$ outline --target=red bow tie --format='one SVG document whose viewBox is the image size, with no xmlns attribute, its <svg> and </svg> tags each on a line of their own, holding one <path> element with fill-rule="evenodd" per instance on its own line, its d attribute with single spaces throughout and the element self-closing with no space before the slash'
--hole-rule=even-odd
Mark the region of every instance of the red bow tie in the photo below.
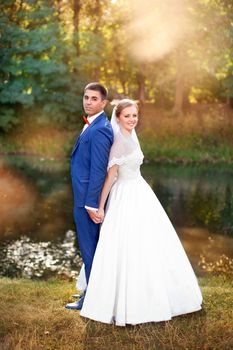
<svg viewBox="0 0 233 350">
<path fill-rule="evenodd" d="M 86 117 L 84 116 L 83 115 L 83 119 L 86 124 L 90 125 L 90 123 Z"/>
</svg>

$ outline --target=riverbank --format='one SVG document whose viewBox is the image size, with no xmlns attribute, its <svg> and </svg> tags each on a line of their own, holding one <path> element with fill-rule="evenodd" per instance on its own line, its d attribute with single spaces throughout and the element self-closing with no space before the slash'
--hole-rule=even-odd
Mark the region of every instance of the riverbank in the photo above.
<svg viewBox="0 0 233 350">
<path fill-rule="evenodd" d="M 205 163 L 210 164 L 227 163 L 233 164 L 233 110 L 228 108 L 224 105 L 218 104 L 206 105 L 208 104 L 198 105 L 192 105 L 183 115 L 177 116 L 172 115 L 171 112 L 156 108 L 152 104 L 147 104 L 142 109 L 142 119 L 139 124 L 139 134 L 144 154 L 149 161 L 169 163 L 181 163 L 185 164 L 196 163 Z"/>
<path fill-rule="evenodd" d="M 232 332 L 233 326 L 232 310 L 233 304 L 233 282 L 222 275 L 217 277 L 208 277 L 199 279 L 204 298 L 204 307 L 202 311 L 192 314 L 177 317 L 168 322 L 122 327 L 118 327 L 111 325 L 106 325 L 81 318 L 78 312 L 69 311 L 64 309 L 65 303 L 70 299 L 70 295 L 74 293 L 74 282 L 56 279 L 45 281 L 36 281 L 20 279 L 12 279 L 4 278 L 0 279 L 0 304 L 1 314 L 0 325 L 1 349 L 33 349 L 100 350 L 131 350 L 137 350 L 145 348 L 149 350 L 164 349 L 213 349 L 231 350 L 233 345 L 233 336 Z"/>
<path fill-rule="evenodd" d="M 182 116 L 175 116 L 161 109 L 157 108 L 151 104 L 146 104 L 141 110 L 141 116 L 139 120 L 138 133 L 146 162 L 168 163 L 197 164 L 233 164 L 233 110 L 230 109 L 223 105 L 199 106 L 194 106 Z M 23 118 L 20 125 L 9 134 L 0 136 L 0 154 L 31 155 L 46 157 L 69 157 L 74 143 L 83 125 L 77 126 L 77 130 L 72 130 L 58 128 L 57 125 L 43 125 L 39 124 L 28 116 Z"/>
</svg>

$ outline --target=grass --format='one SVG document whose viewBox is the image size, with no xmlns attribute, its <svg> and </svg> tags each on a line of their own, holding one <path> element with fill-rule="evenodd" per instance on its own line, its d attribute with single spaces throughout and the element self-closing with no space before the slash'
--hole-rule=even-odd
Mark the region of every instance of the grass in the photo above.
<svg viewBox="0 0 233 350">
<path fill-rule="evenodd" d="M 143 116 L 140 127 L 140 138 L 145 157 L 150 160 L 163 162 L 202 163 L 233 163 L 233 111 L 222 105 L 216 105 L 194 107 L 183 116 L 173 116 L 163 110 L 156 109 L 150 105 L 143 106 Z"/>
<path fill-rule="evenodd" d="M 225 106 L 217 104 L 208 106 L 209 105 L 194 106 L 182 116 L 175 116 L 170 113 L 156 107 L 151 104 L 146 104 L 141 110 L 141 115 L 138 132 L 145 158 L 150 161 L 160 162 L 181 163 L 233 163 L 233 111 Z M 0 136 L 0 153 L 24 153 L 38 155 L 46 157 L 60 157 L 69 156 L 76 138 L 79 133 L 81 125 L 77 131 L 68 131 L 68 129 L 58 129 L 56 125 L 51 125 L 47 126 L 38 124 L 34 119 L 30 119 L 25 116 L 22 120 L 21 125 L 9 134 Z"/>
<path fill-rule="evenodd" d="M 58 129 L 54 126 L 40 126 L 36 124 L 27 126 L 23 124 L 20 129 L 16 130 L 8 135 L 0 135 L 0 153 L 10 153 L 21 154 L 36 155 L 46 157 L 63 157 L 70 153 L 75 139 L 78 132 L 74 132 L 63 130 Z"/>
<path fill-rule="evenodd" d="M 233 163 L 233 145 L 230 143 L 223 140 L 217 141 L 215 138 L 215 144 L 210 140 L 206 138 L 197 138 L 196 135 L 192 136 L 188 135 L 182 137 L 172 136 L 168 138 L 162 138 L 149 136 L 141 134 L 141 144 L 145 158 L 150 161 L 158 162 L 190 164 L 191 163 L 211 163 L 209 164 L 225 163 L 229 164 Z"/>
<path fill-rule="evenodd" d="M 74 282 L 59 280 L 37 281 L 4 278 L 0 279 L 0 310 L 1 314 L 0 325 L 0 350 L 48 349 L 46 350 L 60 349 L 69 350 L 73 349 L 82 350 L 137 350 L 186 349 L 190 350 L 203 349 L 229 350 L 233 348 L 233 317 L 232 313 L 233 305 L 233 283 L 230 279 L 223 276 L 207 277 L 199 279 L 204 298 L 204 309 L 196 313 L 177 317 L 167 322 L 145 324 L 135 326 L 119 327 L 104 324 L 85 319 L 79 316 L 79 312 L 65 310 L 64 306 L 74 291 Z"/>
</svg>

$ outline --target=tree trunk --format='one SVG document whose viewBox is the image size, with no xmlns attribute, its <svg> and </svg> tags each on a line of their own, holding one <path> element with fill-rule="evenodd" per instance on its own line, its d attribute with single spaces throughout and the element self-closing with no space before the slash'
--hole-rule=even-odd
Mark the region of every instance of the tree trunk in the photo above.
<svg viewBox="0 0 233 350">
<path fill-rule="evenodd" d="M 186 85 L 185 72 L 186 74 L 185 69 L 186 58 L 183 50 L 180 49 L 176 51 L 177 74 L 176 78 L 175 97 L 173 112 L 178 115 L 182 115 L 184 111 L 184 109 L 188 107 L 189 102 L 188 101 L 189 90 Z"/>
<path fill-rule="evenodd" d="M 102 16 L 102 9 L 100 0 L 95 0 L 94 10 L 95 16 L 95 24 L 93 30 L 93 32 L 96 36 L 97 38 L 100 34 L 100 27 Z M 101 67 L 97 66 L 96 67 L 94 70 L 93 77 L 95 81 L 99 81 L 100 75 L 100 68 Z"/>
<path fill-rule="evenodd" d="M 127 93 L 126 88 L 126 81 L 124 69 L 122 68 L 121 61 L 119 58 L 120 57 L 120 53 L 118 51 L 118 43 L 116 39 L 113 51 L 115 52 L 115 54 L 113 58 L 114 59 L 117 70 L 117 76 L 119 80 L 122 87 L 124 96 L 126 96 Z"/>
<path fill-rule="evenodd" d="M 143 73 L 142 72 L 142 67 L 140 67 L 140 69 L 137 75 L 138 89 L 138 98 L 141 104 L 145 103 L 145 77 Z"/>
<path fill-rule="evenodd" d="M 76 53 L 78 58 L 80 55 L 80 51 L 79 34 L 79 18 L 81 7 L 81 5 L 80 0 L 73 0 L 73 8 L 74 14 L 73 19 L 74 33 L 73 38 L 74 44 L 76 48 Z"/>
<path fill-rule="evenodd" d="M 233 108 L 233 97 L 227 97 L 227 105 L 231 108 Z"/>
<path fill-rule="evenodd" d="M 173 110 L 174 113 L 179 115 L 183 113 L 184 92 L 184 74 L 183 69 L 178 57 L 177 68 L 176 84 L 175 89 L 175 98 Z"/>
</svg>

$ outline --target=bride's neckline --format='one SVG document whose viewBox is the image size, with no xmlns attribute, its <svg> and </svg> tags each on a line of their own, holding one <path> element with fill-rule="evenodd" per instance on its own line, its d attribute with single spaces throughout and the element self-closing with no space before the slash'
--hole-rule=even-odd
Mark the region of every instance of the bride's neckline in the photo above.
<svg viewBox="0 0 233 350">
<path fill-rule="evenodd" d="M 121 127 L 120 130 L 120 131 L 123 136 L 130 138 L 132 137 L 132 130 L 131 132 L 127 132 L 127 131 L 122 129 Z"/>
</svg>

